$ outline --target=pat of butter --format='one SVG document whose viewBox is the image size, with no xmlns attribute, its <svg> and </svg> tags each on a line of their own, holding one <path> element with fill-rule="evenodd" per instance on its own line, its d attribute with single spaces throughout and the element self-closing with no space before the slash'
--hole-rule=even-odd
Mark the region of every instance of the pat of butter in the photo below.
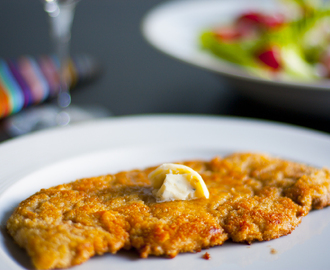
<svg viewBox="0 0 330 270">
<path fill-rule="evenodd" d="M 183 200 L 184 200 L 195 197 L 193 195 L 195 190 L 192 186 L 187 179 L 187 175 L 183 175 L 167 174 L 161 188 L 157 191 L 156 196 L 161 201 Z"/>
<path fill-rule="evenodd" d="M 150 181 L 154 188 L 154 194 L 158 202 L 170 201 L 177 200 L 188 200 L 200 198 L 209 198 L 209 192 L 201 176 L 197 172 L 190 168 L 186 166 L 178 164 L 174 164 L 168 163 L 160 166 L 148 175 Z"/>
</svg>

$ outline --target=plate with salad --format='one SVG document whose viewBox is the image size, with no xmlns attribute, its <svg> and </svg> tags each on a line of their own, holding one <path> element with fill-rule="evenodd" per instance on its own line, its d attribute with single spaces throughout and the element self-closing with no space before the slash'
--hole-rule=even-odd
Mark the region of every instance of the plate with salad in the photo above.
<svg viewBox="0 0 330 270">
<path fill-rule="evenodd" d="M 165 2 L 155 7 L 145 15 L 142 26 L 143 33 L 148 42 L 162 52 L 170 56 L 201 68 L 207 69 L 228 79 L 238 91 L 245 95 L 263 102 L 287 109 L 305 113 L 330 117 L 330 1 L 319 0 L 181 0 Z"/>
</svg>

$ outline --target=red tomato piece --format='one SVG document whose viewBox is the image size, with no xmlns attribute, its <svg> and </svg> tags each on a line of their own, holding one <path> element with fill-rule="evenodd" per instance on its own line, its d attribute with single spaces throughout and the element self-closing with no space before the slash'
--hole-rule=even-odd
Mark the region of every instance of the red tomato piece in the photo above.
<svg viewBox="0 0 330 270">
<path fill-rule="evenodd" d="M 238 18 L 238 22 L 240 21 L 251 22 L 249 23 L 254 23 L 258 24 L 262 22 L 263 18 L 263 15 L 259 13 L 255 12 L 248 12 L 250 13 L 246 13 L 242 15 Z"/>
<path fill-rule="evenodd" d="M 268 66 L 275 70 L 279 70 L 281 67 L 279 52 L 277 48 L 276 47 L 272 47 L 267 49 L 262 51 L 262 52 L 257 54 L 258 59 Z"/>
<path fill-rule="evenodd" d="M 247 25 L 251 27 L 270 28 L 275 28 L 280 26 L 284 24 L 285 20 L 285 18 L 282 14 L 276 13 L 278 14 L 268 15 L 256 12 L 249 12 L 251 13 L 246 13 L 240 16 L 237 20 L 237 25 L 239 26 L 243 24 L 243 25 Z"/>
<path fill-rule="evenodd" d="M 263 19 L 263 25 L 265 25 L 265 27 L 272 29 L 272 28 L 276 28 L 282 26 L 285 22 L 285 17 L 281 14 L 277 14 L 269 16 L 264 16 Z"/>
</svg>

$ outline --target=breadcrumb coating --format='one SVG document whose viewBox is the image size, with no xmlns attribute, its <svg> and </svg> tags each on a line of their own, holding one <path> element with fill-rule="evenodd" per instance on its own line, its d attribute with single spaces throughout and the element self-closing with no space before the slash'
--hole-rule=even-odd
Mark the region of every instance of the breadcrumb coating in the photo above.
<svg viewBox="0 0 330 270">
<path fill-rule="evenodd" d="M 207 186 L 210 193 L 210 199 L 200 199 L 157 203 L 152 193 L 152 189 L 147 176 L 156 167 L 152 167 L 142 170 L 134 170 L 110 175 L 81 179 L 73 182 L 42 190 L 20 203 L 7 222 L 8 231 L 18 245 L 26 249 L 36 269 L 45 269 L 64 268 L 83 263 L 91 257 L 109 252 L 114 254 L 121 249 L 135 249 L 143 259 L 150 255 L 174 257 L 181 252 L 197 252 L 203 249 L 222 244 L 228 239 L 238 242 L 249 243 L 274 239 L 291 233 L 311 209 L 320 209 L 330 204 L 330 172 L 326 169 L 318 169 L 302 164 L 268 156 L 263 154 L 247 153 L 236 153 L 223 158 L 216 157 L 209 161 L 189 161 L 181 163 L 199 172 Z"/>
</svg>

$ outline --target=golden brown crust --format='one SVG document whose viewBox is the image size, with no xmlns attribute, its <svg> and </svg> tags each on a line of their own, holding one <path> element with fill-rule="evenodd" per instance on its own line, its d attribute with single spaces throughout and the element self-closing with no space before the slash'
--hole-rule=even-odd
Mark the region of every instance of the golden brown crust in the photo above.
<svg viewBox="0 0 330 270">
<path fill-rule="evenodd" d="M 301 222 L 302 212 L 299 206 L 294 203 L 290 199 L 281 197 L 277 199 L 266 197 L 262 197 L 254 196 L 254 197 L 243 199 L 236 202 L 227 202 L 217 209 L 220 213 L 222 226 L 229 235 L 232 240 L 236 242 L 245 242 L 250 243 L 254 241 L 261 241 L 274 239 L 292 232 L 295 227 Z"/>
<path fill-rule="evenodd" d="M 116 173 L 118 174 L 83 179 L 48 189 L 44 189 L 22 202 L 8 220 L 7 227 L 9 232 L 20 246 L 26 249 L 37 269 L 63 268 L 82 263 L 96 254 L 102 254 L 106 252 L 114 253 L 123 248 L 127 249 L 135 248 L 144 259 L 149 255 L 174 257 L 180 252 L 195 252 L 205 248 L 222 244 L 229 238 L 237 242 L 248 242 L 269 240 L 291 233 L 301 220 L 312 208 L 319 209 L 330 204 L 330 172 L 325 169 L 320 169 L 259 154 L 239 153 L 222 158 L 217 157 L 209 161 L 191 161 L 182 163 L 201 173 L 210 193 L 210 199 L 156 203 L 147 175 L 155 168 Z"/>
</svg>

